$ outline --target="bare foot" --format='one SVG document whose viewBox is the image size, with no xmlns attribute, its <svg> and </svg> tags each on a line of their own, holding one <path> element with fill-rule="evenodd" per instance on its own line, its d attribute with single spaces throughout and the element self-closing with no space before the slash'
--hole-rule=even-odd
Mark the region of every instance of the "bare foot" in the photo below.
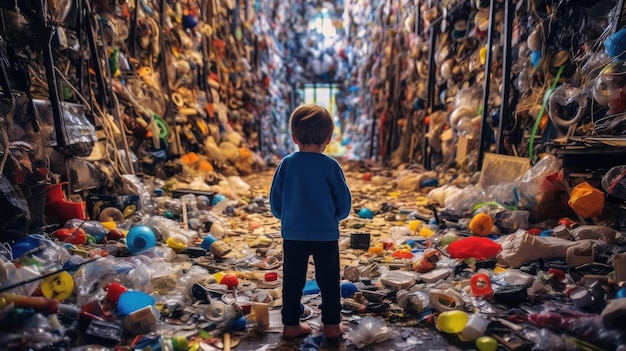
<svg viewBox="0 0 626 351">
<path fill-rule="evenodd" d="M 323 332 L 325 336 L 329 339 L 335 339 L 340 338 L 343 334 L 343 329 L 341 325 L 342 324 L 335 324 L 331 325 L 324 325 L 323 328 Z"/>
<path fill-rule="evenodd" d="M 300 323 L 299 325 L 293 326 L 284 326 L 283 333 L 283 337 L 288 339 L 304 337 L 312 332 L 312 328 L 310 327 L 308 323 Z"/>
</svg>

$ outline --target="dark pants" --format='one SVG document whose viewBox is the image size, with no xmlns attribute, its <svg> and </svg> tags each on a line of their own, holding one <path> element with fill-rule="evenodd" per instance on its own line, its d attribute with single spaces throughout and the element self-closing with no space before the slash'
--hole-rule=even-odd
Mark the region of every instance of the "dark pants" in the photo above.
<svg viewBox="0 0 626 351">
<path fill-rule="evenodd" d="M 282 324 L 288 326 L 294 326 L 300 324 L 300 318 L 303 313 L 303 308 L 301 300 L 305 284 L 309 258 L 312 254 L 315 265 L 315 279 L 321 292 L 322 302 L 320 306 L 322 316 L 321 320 L 325 325 L 339 324 L 341 320 L 340 274 L 338 241 L 309 241 L 283 240 L 283 293 Z"/>
</svg>

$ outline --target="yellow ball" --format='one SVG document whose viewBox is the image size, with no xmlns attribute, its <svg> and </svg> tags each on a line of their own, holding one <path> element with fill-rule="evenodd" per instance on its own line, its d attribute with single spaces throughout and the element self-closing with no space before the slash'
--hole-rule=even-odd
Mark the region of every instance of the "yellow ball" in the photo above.
<svg viewBox="0 0 626 351">
<path fill-rule="evenodd" d="M 443 312 L 437 317 L 436 326 L 439 331 L 452 334 L 460 333 L 464 329 L 467 324 L 469 317 L 467 313 L 463 311 L 457 310 L 452 310 Z"/>
<path fill-rule="evenodd" d="M 498 344 L 497 340 L 492 337 L 487 336 L 483 336 L 483 337 L 478 338 L 475 343 L 478 350 L 481 351 L 493 351 L 497 350 L 498 346 Z"/>
</svg>

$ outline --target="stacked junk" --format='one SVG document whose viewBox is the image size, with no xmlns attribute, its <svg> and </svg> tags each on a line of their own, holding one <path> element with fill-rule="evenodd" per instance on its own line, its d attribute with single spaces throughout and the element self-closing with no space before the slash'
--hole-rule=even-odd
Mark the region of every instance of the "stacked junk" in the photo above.
<svg viewBox="0 0 626 351">
<path fill-rule="evenodd" d="M 574 150 L 599 146 L 620 155 L 624 131 L 625 44 L 621 1 L 384 1 L 312 2 L 203 0 L 193 1 L 59 1 L 2 1 L 0 132 L 0 340 L 7 349 L 60 350 L 136 349 L 189 350 L 236 347 L 254 332 L 280 332 L 281 262 L 279 222 L 270 215 L 266 188 L 251 186 L 244 179 L 261 184 L 255 173 L 270 171 L 280 158 L 294 150 L 288 134 L 288 113 L 305 99 L 300 89 L 309 82 L 335 85 L 341 154 L 354 197 L 354 214 L 341 223 L 343 315 L 348 345 L 357 349 L 382 342 L 396 349 L 428 348 L 429 342 L 483 350 L 623 350 L 626 333 L 620 320 L 626 316 L 626 210 L 626 167 L 621 157 L 610 157 L 587 167 L 577 162 Z M 305 315 L 312 323 L 319 314 L 319 288 L 311 278 L 304 290 Z M 330 22 L 338 34 L 327 39 L 310 25 L 318 20 Z"/>
</svg>

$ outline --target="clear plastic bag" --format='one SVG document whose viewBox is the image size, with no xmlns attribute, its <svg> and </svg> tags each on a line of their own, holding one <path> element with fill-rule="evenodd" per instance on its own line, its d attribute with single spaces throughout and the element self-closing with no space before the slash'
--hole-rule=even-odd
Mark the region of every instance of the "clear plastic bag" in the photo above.
<svg viewBox="0 0 626 351">
<path fill-rule="evenodd" d="M 355 329 L 349 332 L 347 336 L 357 348 L 362 348 L 369 345 L 392 339 L 395 337 L 396 333 L 392 331 L 390 327 L 388 327 L 383 317 L 373 317 L 368 315 L 363 318 Z"/>
<path fill-rule="evenodd" d="M 521 178 L 517 187 L 519 199 L 518 200 L 518 204 L 519 208 L 529 208 L 539 201 L 547 190 L 550 190 L 546 180 L 548 176 L 558 173 L 561 168 L 559 160 L 554 155 L 547 155 L 538 162 Z"/>
<path fill-rule="evenodd" d="M 611 168 L 602 178 L 601 183 L 603 189 L 609 194 L 623 200 L 626 200 L 626 165 L 622 165 Z"/>
<path fill-rule="evenodd" d="M 446 198 L 444 202 L 446 209 L 451 213 L 463 217 L 471 213 L 475 204 L 482 202 L 487 199 L 486 193 L 481 189 L 473 185 L 469 185 L 459 192 L 454 193 Z"/>
</svg>

